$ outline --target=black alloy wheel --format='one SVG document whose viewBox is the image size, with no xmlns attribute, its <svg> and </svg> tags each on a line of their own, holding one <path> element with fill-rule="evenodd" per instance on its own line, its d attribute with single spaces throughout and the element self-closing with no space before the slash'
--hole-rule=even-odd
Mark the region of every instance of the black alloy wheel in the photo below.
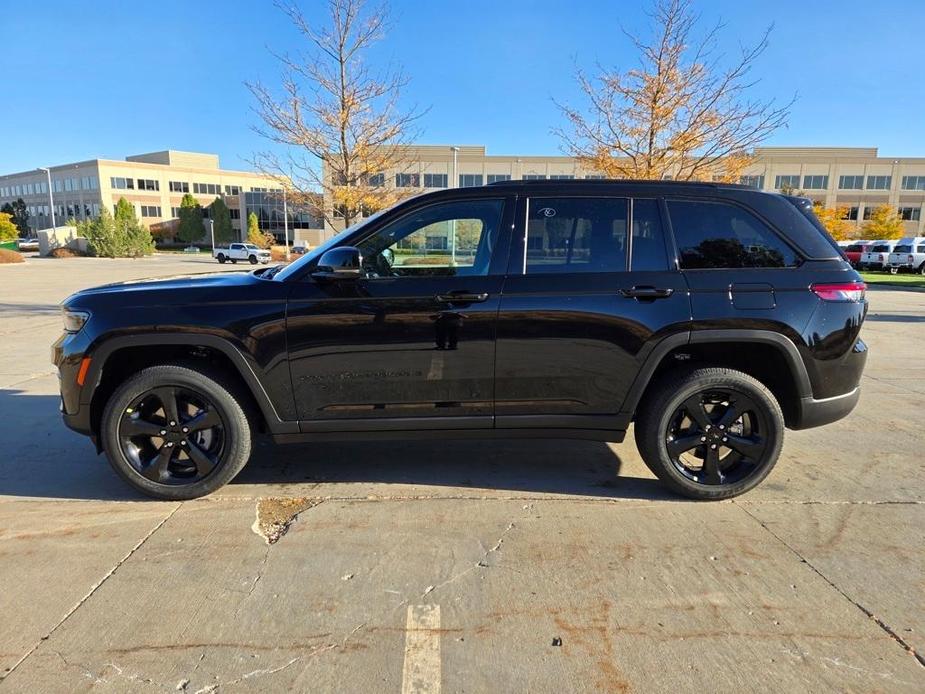
<svg viewBox="0 0 925 694">
<path fill-rule="evenodd" d="M 738 483 L 755 472 L 756 468 L 765 462 L 768 440 L 764 433 L 768 426 L 761 409 L 747 395 L 727 388 L 706 391 L 692 395 L 683 402 L 669 422 L 665 435 L 665 443 L 671 462 L 680 473 L 695 483 L 709 485 Z"/>
<path fill-rule="evenodd" d="M 182 387 L 164 385 L 146 392 L 134 400 L 123 412 L 119 425 L 119 439 L 122 453 L 136 471 L 151 481 L 160 484 L 185 485 L 205 479 L 220 464 L 224 448 L 226 427 L 221 412 L 205 395 Z"/>
</svg>

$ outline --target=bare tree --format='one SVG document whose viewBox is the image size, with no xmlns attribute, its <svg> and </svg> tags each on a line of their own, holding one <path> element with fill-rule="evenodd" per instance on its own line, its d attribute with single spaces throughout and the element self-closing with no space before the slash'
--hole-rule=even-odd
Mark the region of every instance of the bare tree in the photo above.
<svg viewBox="0 0 925 694">
<path fill-rule="evenodd" d="M 311 49 L 304 53 L 276 55 L 283 67 L 281 97 L 260 82 L 246 83 L 257 102 L 255 109 L 262 123 L 254 130 L 281 147 L 255 155 L 254 166 L 290 189 L 294 201 L 310 208 L 331 225 L 338 216 L 348 226 L 360 216 L 392 203 L 397 193 L 385 184 L 384 172 L 401 167 L 401 149 L 414 135 L 414 121 L 422 114 L 399 109 L 398 98 L 407 81 L 400 69 L 390 66 L 373 73 L 362 58 L 369 48 L 383 37 L 388 21 L 384 7 L 366 9 L 364 0 L 328 0 L 329 26 L 315 29 L 296 5 L 276 3 L 294 24 Z"/>
<path fill-rule="evenodd" d="M 786 123 L 793 100 L 782 106 L 748 96 L 756 81 L 751 76 L 752 66 L 767 47 L 770 27 L 754 47 L 742 47 L 736 59 L 727 62 L 717 48 L 717 38 L 724 25 L 718 23 L 700 38 L 694 38 L 698 17 L 692 10 L 691 0 L 655 0 L 650 16 L 655 25 L 651 40 L 625 33 L 639 52 L 639 66 L 621 73 L 598 66 L 598 74 L 592 78 L 579 70 L 576 77 L 589 105 L 585 110 L 558 104 L 570 127 L 553 130 L 563 141 L 563 149 L 592 169 L 613 178 L 658 179 L 668 176 L 683 180 L 698 180 L 714 174 L 733 181 L 750 162 L 754 148 Z"/>
</svg>

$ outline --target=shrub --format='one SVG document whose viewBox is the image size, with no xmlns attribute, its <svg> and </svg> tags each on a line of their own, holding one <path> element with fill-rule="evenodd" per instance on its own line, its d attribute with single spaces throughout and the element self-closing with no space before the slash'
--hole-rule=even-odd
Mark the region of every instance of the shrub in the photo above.
<svg viewBox="0 0 925 694">
<path fill-rule="evenodd" d="M 88 249 L 92 255 L 103 257 L 137 257 L 152 253 L 154 249 L 154 243 L 151 235 L 135 216 L 133 207 L 123 197 L 117 205 L 115 218 L 103 207 L 97 219 L 79 222 L 77 226 L 79 235 L 86 237 L 88 242 Z"/>
</svg>

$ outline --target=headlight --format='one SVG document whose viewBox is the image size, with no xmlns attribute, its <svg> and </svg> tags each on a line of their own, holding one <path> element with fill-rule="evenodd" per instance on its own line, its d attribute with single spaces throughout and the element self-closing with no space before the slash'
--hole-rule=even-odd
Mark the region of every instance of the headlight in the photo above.
<svg viewBox="0 0 925 694">
<path fill-rule="evenodd" d="M 70 309 L 62 306 L 62 313 L 65 331 L 69 333 L 78 333 L 90 318 L 89 312 Z"/>
</svg>

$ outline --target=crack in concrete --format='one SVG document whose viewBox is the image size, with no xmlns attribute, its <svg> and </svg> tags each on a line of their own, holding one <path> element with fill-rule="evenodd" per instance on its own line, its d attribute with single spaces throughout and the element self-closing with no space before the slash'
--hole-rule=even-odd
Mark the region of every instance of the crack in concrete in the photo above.
<svg viewBox="0 0 925 694">
<path fill-rule="evenodd" d="M 761 520 L 741 504 L 732 502 L 761 527 L 791 552 L 832 588 L 875 623 L 884 632 L 911 655 L 921 667 L 925 668 L 925 657 L 919 653 L 891 627 L 866 607 L 849 596 L 846 592 L 830 579 L 795 548 L 771 529 Z"/>
<path fill-rule="evenodd" d="M 184 503 L 180 502 L 116 563 L 96 584 L 92 586 L 88 593 L 82 598 L 43 636 L 6 672 L 0 675 L 0 683 L 8 677 L 40 647 L 41 643 L 51 638 L 55 631 L 65 623 L 86 601 L 90 599 L 101 586 L 174 515 Z"/>
<path fill-rule="evenodd" d="M 460 572 L 448 579 L 436 585 L 427 586 L 421 595 L 421 599 L 447 585 L 454 582 L 468 574 L 480 568 L 488 568 L 487 560 L 490 555 L 500 550 L 506 534 L 516 527 L 515 522 L 511 521 L 499 537 L 494 545 L 484 552 L 479 560 L 472 566 Z"/>
<path fill-rule="evenodd" d="M 261 580 L 268 563 L 271 544 L 268 542 L 260 565 L 257 570 L 257 573 L 251 585 L 239 603 L 233 614 L 236 619 L 240 611 L 251 596 Z"/>
</svg>

